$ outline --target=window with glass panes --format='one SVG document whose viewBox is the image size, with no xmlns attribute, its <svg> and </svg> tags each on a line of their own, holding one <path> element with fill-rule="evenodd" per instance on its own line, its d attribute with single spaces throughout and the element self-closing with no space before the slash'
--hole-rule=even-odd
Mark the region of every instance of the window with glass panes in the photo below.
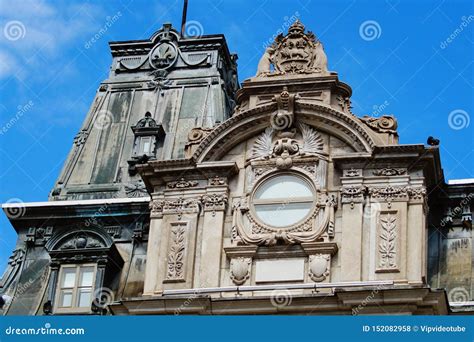
<svg viewBox="0 0 474 342">
<path fill-rule="evenodd" d="M 66 312 L 73 311 L 89 311 L 91 307 L 93 296 L 96 265 L 62 265 L 60 271 L 56 296 L 56 306 L 57 312 L 66 311 Z"/>
</svg>

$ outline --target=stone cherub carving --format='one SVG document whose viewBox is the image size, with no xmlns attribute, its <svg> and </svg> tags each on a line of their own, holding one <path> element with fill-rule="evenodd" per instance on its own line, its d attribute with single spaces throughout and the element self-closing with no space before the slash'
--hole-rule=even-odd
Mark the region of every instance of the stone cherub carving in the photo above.
<svg viewBox="0 0 474 342">
<path fill-rule="evenodd" d="M 322 44 L 315 36 L 312 32 L 305 32 L 305 27 L 297 19 L 290 27 L 286 36 L 281 34 L 276 37 L 274 43 L 268 47 L 259 62 L 256 77 L 262 77 L 286 74 L 319 74 L 324 75 L 328 73 L 327 64 L 327 57 L 324 51 Z"/>
</svg>

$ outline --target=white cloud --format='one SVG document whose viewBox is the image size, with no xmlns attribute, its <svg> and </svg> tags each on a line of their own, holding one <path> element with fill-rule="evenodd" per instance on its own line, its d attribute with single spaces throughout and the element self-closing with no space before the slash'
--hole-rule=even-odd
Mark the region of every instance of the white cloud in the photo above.
<svg viewBox="0 0 474 342">
<path fill-rule="evenodd" d="M 82 46 L 80 39 L 86 40 L 103 24 L 106 14 L 102 8 L 91 4 L 71 4 L 66 2 L 61 5 L 44 1 L 31 0 L 13 1 L 0 0 L 0 5 L 2 9 L 0 21 L 0 49 L 4 50 L 3 55 L 8 57 L 0 68 L 0 78 L 4 78 L 15 74 L 15 67 L 21 65 L 32 72 L 42 64 L 46 64 L 63 57 L 62 51 L 72 45 Z M 24 26 L 24 33 L 21 38 L 13 39 L 5 32 L 5 27 L 13 21 L 19 22 Z"/>
</svg>

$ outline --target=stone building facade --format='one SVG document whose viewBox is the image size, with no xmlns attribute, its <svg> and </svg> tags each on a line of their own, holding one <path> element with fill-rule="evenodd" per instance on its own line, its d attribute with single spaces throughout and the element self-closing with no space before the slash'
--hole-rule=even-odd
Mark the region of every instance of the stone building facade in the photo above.
<svg viewBox="0 0 474 342">
<path fill-rule="evenodd" d="M 109 43 L 113 59 L 109 78 L 102 83 L 48 201 L 3 207 L 18 235 L 18 243 L 0 283 L 0 292 L 13 298 L 3 309 L 4 314 L 307 314 L 447 314 L 470 311 L 473 291 L 472 203 L 474 183 L 467 181 L 444 183 L 438 146 L 398 144 L 397 122 L 394 116 L 360 117 L 351 112 L 351 88 L 329 69 L 322 43 L 297 20 L 285 35 L 279 35 L 260 59 L 256 76 L 238 84 L 236 55 L 230 54 L 223 36 L 182 37 L 167 23 L 148 40 Z"/>
</svg>

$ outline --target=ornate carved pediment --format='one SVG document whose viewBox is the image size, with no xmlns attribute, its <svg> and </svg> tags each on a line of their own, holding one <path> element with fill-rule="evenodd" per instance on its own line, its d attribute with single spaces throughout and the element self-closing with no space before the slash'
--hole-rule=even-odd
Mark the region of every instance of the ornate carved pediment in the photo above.
<svg viewBox="0 0 474 342">
<path fill-rule="evenodd" d="M 327 58 L 321 43 L 311 31 L 305 32 L 305 27 L 298 19 L 290 26 L 286 37 L 281 34 L 276 37 L 274 43 L 267 48 L 258 65 L 257 77 L 262 77 L 287 74 L 327 74 Z"/>
<path fill-rule="evenodd" d="M 105 246 L 104 242 L 96 238 L 86 234 L 80 234 L 62 243 L 59 247 L 60 250 L 83 249 L 92 248 L 98 248 L 105 247 Z"/>
<path fill-rule="evenodd" d="M 90 228 L 84 229 L 82 227 L 68 233 L 60 232 L 48 241 L 45 247 L 50 251 L 54 251 L 56 253 L 62 251 L 71 251 L 74 253 L 75 251 L 102 248 L 110 248 L 113 243 L 112 237 L 103 229 Z"/>
</svg>

